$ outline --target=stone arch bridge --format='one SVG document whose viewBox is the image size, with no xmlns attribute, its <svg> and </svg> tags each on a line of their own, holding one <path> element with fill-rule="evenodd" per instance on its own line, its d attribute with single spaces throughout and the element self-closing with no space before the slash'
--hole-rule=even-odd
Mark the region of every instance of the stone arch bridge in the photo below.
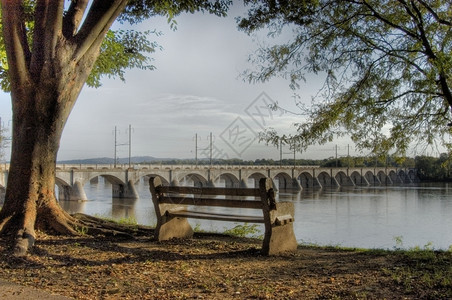
<svg viewBox="0 0 452 300">
<path fill-rule="evenodd" d="M 125 166 L 79 164 L 75 165 L 63 164 L 65 165 L 57 165 L 56 182 L 58 189 L 59 199 L 70 200 L 87 200 L 83 186 L 88 182 L 103 177 L 112 184 L 112 196 L 116 198 L 138 198 L 138 194 L 135 189 L 135 184 L 144 177 L 159 176 L 165 183 L 173 185 L 213 186 L 238 187 L 255 187 L 260 178 L 269 177 L 273 179 L 275 186 L 279 189 L 291 189 L 298 190 L 305 188 L 323 187 L 384 185 L 411 183 L 416 181 L 416 169 L 386 168 L 322 168 L 314 166 L 262 166 L 222 165 L 218 166 L 172 165 L 136 165 L 132 168 Z M 6 185 L 9 165 L 2 165 L 0 175 L 0 193 L 4 191 Z"/>
</svg>

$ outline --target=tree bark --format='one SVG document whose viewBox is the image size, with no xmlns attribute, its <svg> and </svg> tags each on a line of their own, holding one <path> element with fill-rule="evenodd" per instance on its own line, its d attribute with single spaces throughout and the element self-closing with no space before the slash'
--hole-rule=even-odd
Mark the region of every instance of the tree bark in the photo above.
<svg viewBox="0 0 452 300">
<path fill-rule="evenodd" d="M 55 179 L 56 161 L 59 144 L 63 128 L 72 107 L 71 103 L 74 103 L 82 84 L 66 81 L 67 75 L 43 83 L 39 82 L 12 92 L 13 112 L 13 124 L 12 153 L 4 206 L 0 214 L 0 231 L 16 240 L 14 252 L 18 255 L 25 254 L 29 248 L 33 246 L 36 237 L 35 228 L 41 230 L 73 234 L 77 232 L 71 227 L 76 223 L 74 219 L 64 212 L 57 202 L 55 195 Z M 58 86 L 72 86 L 73 89 L 61 90 Z"/>
<path fill-rule="evenodd" d="M 82 88 L 98 56 L 101 43 L 109 28 L 126 4 L 127 0 L 94 0 L 90 11 L 82 27 L 82 33 L 74 32 L 74 25 L 69 26 L 72 31 L 63 30 L 65 20 L 74 24 L 78 22 L 77 16 L 63 17 L 63 0 L 47 2 L 37 1 L 35 16 L 35 25 L 32 45 L 33 49 L 29 49 L 25 24 L 23 3 L 19 1 L 2 0 L 3 31 L 8 61 L 13 115 L 13 128 L 11 160 L 4 205 L 0 213 L 0 233 L 14 240 L 12 244 L 15 255 L 24 255 L 34 244 L 36 237 L 36 229 L 54 233 L 77 234 L 75 227 L 79 222 L 64 211 L 57 202 L 55 195 L 56 160 L 63 128 Z M 73 8 L 82 9 L 86 8 L 85 1 L 77 1 L 71 4 Z"/>
</svg>

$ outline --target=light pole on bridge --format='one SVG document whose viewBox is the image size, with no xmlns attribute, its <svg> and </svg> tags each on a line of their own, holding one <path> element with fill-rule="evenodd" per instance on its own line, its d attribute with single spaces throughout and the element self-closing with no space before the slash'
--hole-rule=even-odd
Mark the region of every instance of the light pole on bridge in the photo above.
<svg viewBox="0 0 452 300">
<path fill-rule="evenodd" d="M 129 123 L 128 132 L 128 143 L 118 143 L 117 139 L 118 129 L 117 131 L 117 126 L 115 126 L 114 133 L 114 166 L 116 169 L 118 160 L 117 153 L 117 147 L 119 146 L 123 146 L 127 145 L 129 146 L 128 161 L 129 169 L 131 166 L 131 145 L 132 145 L 131 141 L 131 137 L 132 129 L 131 125 Z"/>
<path fill-rule="evenodd" d="M 128 159 L 129 169 L 131 166 L 131 156 L 132 140 L 132 128 L 130 123 L 128 128 L 129 142 L 128 144 L 129 148 Z"/>
<path fill-rule="evenodd" d="M 201 149 L 199 148 L 198 147 L 198 138 L 199 140 L 201 139 L 200 136 L 199 138 L 197 133 L 195 133 L 195 138 L 194 136 L 195 142 L 195 165 L 198 166 L 198 149 Z M 201 150 L 203 150 L 202 147 Z"/>
<path fill-rule="evenodd" d="M 280 145 L 279 143 L 280 153 L 280 167 L 282 167 L 282 164 L 283 154 L 292 154 L 292 152 L 283 152 L 283 141 L 284 140 L 280 139 Z M 293 151 L 293 166 L 295 169 L 296 165 L 296 147 L 295 140 L 293 140 L 293 145 L 292 143 Z"/>
</svg>

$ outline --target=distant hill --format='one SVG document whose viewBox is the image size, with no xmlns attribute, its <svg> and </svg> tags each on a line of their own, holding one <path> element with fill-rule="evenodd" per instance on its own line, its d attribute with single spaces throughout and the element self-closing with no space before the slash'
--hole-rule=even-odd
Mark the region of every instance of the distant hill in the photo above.
<svg viewBox="0 0 452 300">
<path fill-rule="evenodd" d="M 103 157 L 101 158 L 91 158 L 85 159 L 65 160 L 59 161 L 56 163 L 61 164 L 114 164 L 114 158 Z M 150 156 L 138 156 L 134 157 L 131 157 L 131 163 L 146 163 L 158 161 L 170 160 L 172 159 L 166 158 L 157 158 Z M 128 157 L 126 158 L 120 158 L 117 163 L 123 164 L 127 164 L 129 161 Z"/>
</svg>

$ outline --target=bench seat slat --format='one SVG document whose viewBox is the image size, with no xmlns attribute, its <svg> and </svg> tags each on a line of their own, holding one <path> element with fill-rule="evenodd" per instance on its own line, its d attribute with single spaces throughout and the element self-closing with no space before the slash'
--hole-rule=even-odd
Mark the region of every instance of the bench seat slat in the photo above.
<svg viewBox="0 0 452 300">
<path fill-rule="evenodd" d="M 231 199 L 211 198 L 202 198 L 182 197 L 170 196 L 164 196 L 160 198 L 160 203 L 170 204 L 185 205 L 207 206 L 220 207 L 243 208 L 262 209 L 262 202 L 259 200 L 235 200 Z"/>
<path fill-rule="evenodd" d="M 260 195 L 259 189 L 251 188 L 213 188 L 207 187 L 201 188 L 197 187 L 175 186 L 158 186 L 158 192 L 165 193 L 191 194 L 200 195 L 215 195 L 238 196 L 250 196 L 259 197 Z"/>
<path fill-rule="evenodd" d="M 231 215 L 211 213 L 197 211 L 181 210 L 176 210 L 172 211 L 167 211 L 168 215 L 175 217 L 179 217 L 199 219 L 217 220 L 224 221 L 240 222 L 255 223 L 264 223 L 264 218 L 260 216 L 235 215 Z"/>
</svg>

